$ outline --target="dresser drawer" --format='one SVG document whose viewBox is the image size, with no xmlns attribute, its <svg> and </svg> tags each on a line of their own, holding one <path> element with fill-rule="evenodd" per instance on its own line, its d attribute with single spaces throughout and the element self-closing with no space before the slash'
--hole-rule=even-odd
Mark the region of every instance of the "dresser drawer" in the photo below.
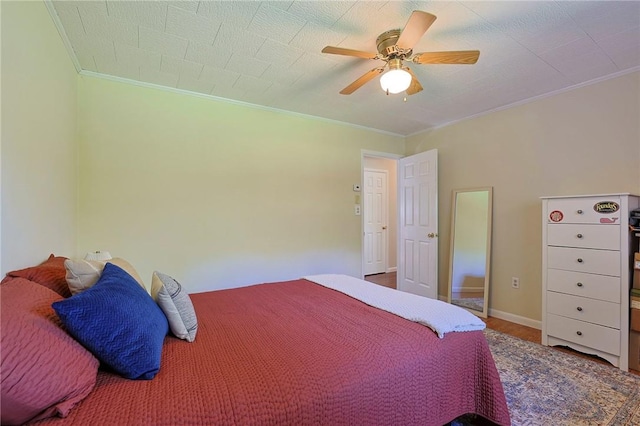
<svg viewBox="0 0 640 426">
<path fill-rule="evenodd" d="M 620 328 L 620 304 L 559 293 L 547 292 L 547 312 L 561 316 L 575 319 L 618 329 Z"/>
<path fill-rule="evenodd" d="M 606 226 L 590 224 L 559 224 L 555 223 L 547 225 L 547 244 L 554 246 L 562 246 L 584 248 L 592 248 L 612 250 L 620 250 L 620 226 Z"/>
<path fill-rule="evenodd" d="M 619 251 L 600 250 L 549 246 L 547 249 L 547 266 L 550 268 L 592 273 L 614 276 L 620 276 L 621 262 Z"/>
<path fill-rule="evenodd" d="M 605 224 L 621 224 L 620 200 L 619 196 L 611 196 L 609 197 L 589 197 L 557 199 L 548 199 L 546 217 L 548 223 L 582 223 Z"/>
<path fill-rule="evenodd" d="M 620 355 L 620 332 L 619 330 L 593 324 L 548 313 L 547 316 L 547 334 L 551 336 L 592 348 L 615 355 Z"/>
<path fill-rule="evenodd" d="M 618 277 L 585 273 L 555 269 L 547 269 L 547 290 L 617 303 L 621 302 L 621 291 L 620 278 Z"/>
</svg>

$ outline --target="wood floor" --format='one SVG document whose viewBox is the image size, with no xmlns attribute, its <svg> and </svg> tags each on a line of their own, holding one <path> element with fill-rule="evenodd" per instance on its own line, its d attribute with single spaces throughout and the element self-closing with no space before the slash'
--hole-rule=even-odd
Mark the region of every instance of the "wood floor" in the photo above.
<svg viewBox="0 0 640 426">
<path fill-rule="evenodd" d="M 541 344 L 541 330 L 514 323 L 493 317 L 483 319 L 488 328 L 526 340 L 536 343 Z M 381 285 L 396 289 L 396 271 L 389 273 L 365 276 L 365 280 Z M 610 365 L 609 363 L 597 357 L 592 356 L 579 353 L 570 349 L 559 347 L 554 347 L 554 349 L 577 356 L 593 360 L 595 362 Z M 640 376 L 640 371 L 629 370 L 630 373 Z"/>
<path fill-rule="evenodd" d="M 385 273 L 370 275 L 365 276 L 365 280 L 381 285 L 395 289 L 396 285 L 397 273 L 395 272 L 391 272 L 389 273 Z"/>
</svg>

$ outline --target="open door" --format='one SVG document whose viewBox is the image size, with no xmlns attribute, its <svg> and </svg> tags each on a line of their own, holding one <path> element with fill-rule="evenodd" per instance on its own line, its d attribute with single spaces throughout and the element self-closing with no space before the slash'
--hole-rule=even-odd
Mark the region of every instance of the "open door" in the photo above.
<svg viewBox="0 0 640 426">
<path fill-rule="evenodd" d="M 438 276 L 437 272 L 438 258 L 438 190 L 437 150 L 430 150 L 412 156 L 401 158 L 398 165 L 398 208 L 399 236 L 398 249 L 398 289 L 404 291 L 431 298 L 438 299 Z"/>
</svg>

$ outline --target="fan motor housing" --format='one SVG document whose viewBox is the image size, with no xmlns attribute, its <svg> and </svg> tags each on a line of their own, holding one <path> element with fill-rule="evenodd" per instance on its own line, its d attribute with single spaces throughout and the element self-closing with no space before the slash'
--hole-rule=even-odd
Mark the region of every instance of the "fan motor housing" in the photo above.
<svg viewBox="0 0 640 426">
<path fill-rule="evenodd" d="M 382 33 L 377 37 L 376 41 L 377 49 L 381 56 L 385 58 L 393 57 L 397 57 L 401 56 L 400 53 L 402 53 L 402 57 L 411 55 L 412 50 L 400 52 L 397 47 L 396 44 L 401 34 L 402 30 L 398 29 L 393 29 Z"/>
</svg>

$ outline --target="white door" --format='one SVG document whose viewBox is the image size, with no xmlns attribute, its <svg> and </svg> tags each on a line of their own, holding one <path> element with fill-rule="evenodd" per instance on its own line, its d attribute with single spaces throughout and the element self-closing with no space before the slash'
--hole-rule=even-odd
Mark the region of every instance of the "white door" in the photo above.
<svg viewBox="0 0 640 426">
<path fill-rule="evenodd" d="M 387 265 L 387 228 L 388 206 L 387 183 L 388 179 L 386 171 L 369 169 L 365 169 L 364 174 L 364 207 L 363 211 L 364 221 L 364 275 L 382 273 L 386 272 Z"/>
<path fill-rule="evenodd" d="M 437 202 L 438 198 L 437 189 L 437 150 L 431 150 L 408 157 L 399 160 L 399 247 L 398 270 L 398 289 L 404 291 L 436 299 L 438 295 L 438 276 L 437 272 L 438 256 L 438 209 Z"/>
</svg>

